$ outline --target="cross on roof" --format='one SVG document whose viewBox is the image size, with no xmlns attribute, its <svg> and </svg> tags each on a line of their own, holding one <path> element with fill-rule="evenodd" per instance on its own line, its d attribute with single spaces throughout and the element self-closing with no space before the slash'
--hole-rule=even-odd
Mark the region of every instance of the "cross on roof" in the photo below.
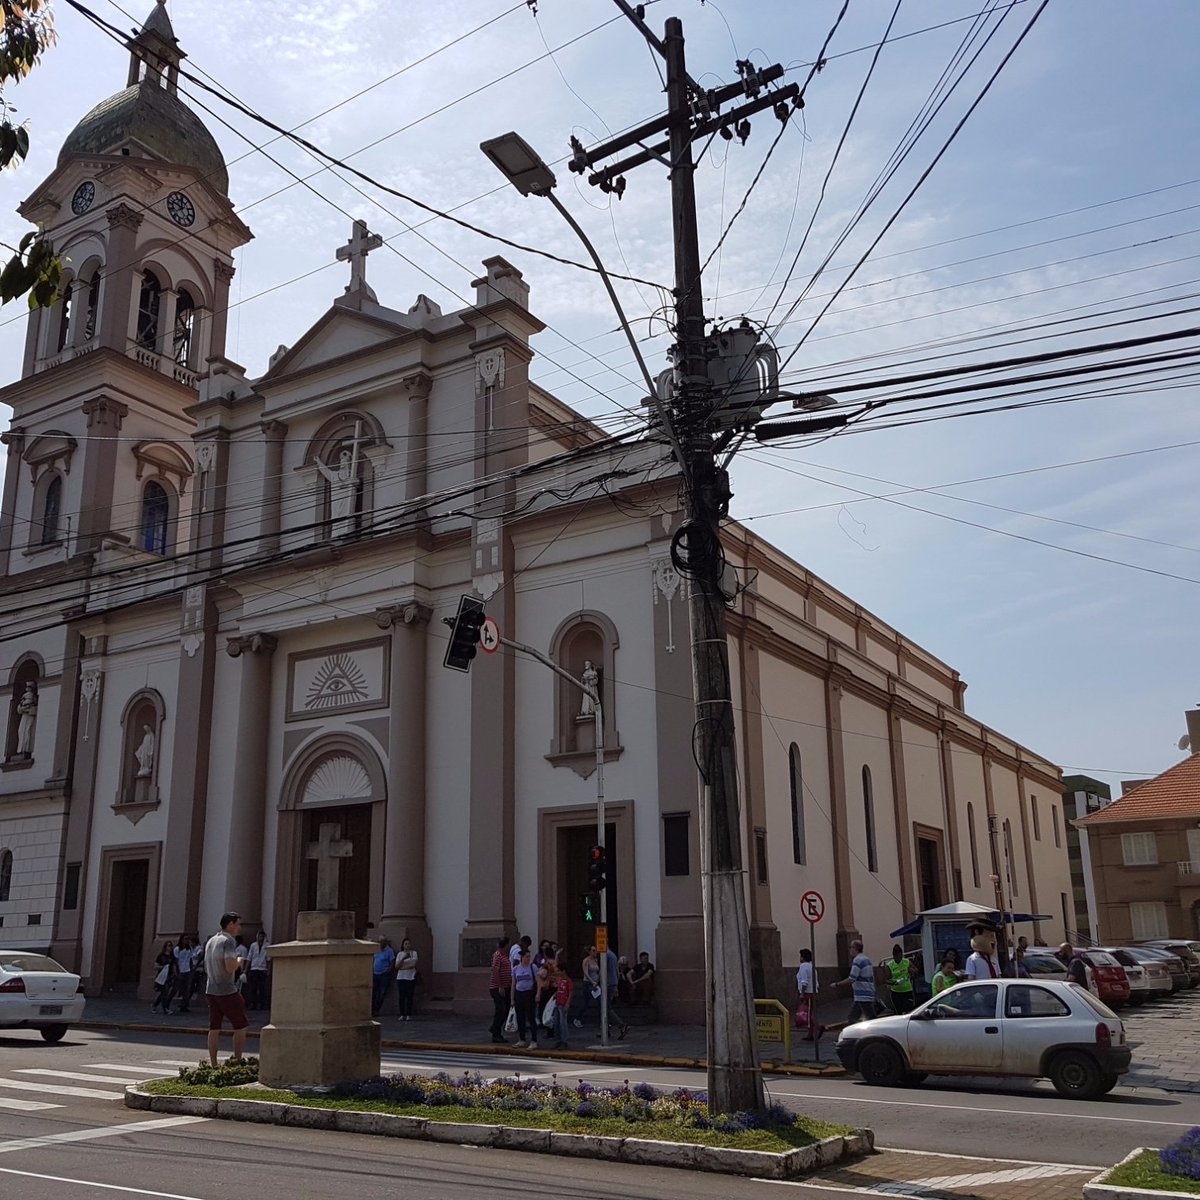
<svg viewBox="0 0 1200 1200">
<path fill-rule="evenodd" d="M 319 826 L 318 842 L 308 844 L 305 857 L 317 860 L 316 911 L 334 911 L 338 910 L 339 859 L 352 857 L 353 843 L 340 839 L 341 825 L 334 823 L 324 823 Z"/>
<path fill-rule="evenodd" d="M 352 236 L 347 244 L 337 249 L 336 256 L 339 261 L 349 261 L 351 266 L 351 278 L 346 290 L 348 294 L 361 290 L 375 296 L 365 281 L 366 256 L 373 250 L 382 246 L 383 240 L 381 236 L 369 233 L 366 221 L 356 220 L 353 225 Z"/>
</svg>

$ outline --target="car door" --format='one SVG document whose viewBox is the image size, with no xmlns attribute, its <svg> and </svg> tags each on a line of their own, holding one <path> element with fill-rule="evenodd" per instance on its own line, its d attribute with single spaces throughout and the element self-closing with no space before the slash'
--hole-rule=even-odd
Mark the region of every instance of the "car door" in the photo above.
<svg viewBox="0 0 1200 1200">
<path fill-rule="evenodd" d="M 1006 1074 L 1032 1076 L 1039 1075 L 1043 1054 L 1052 1046 L 1071 1041 L 1072 1037 L 1067 1027 L 1071 1019 L 1071 1011 L 1065 1002 L 1050 989 L 1036 984 L 1014 981 L 1006 986 L 1004 1001 L 1003 1069 Z"/>
<path fill-rule="evenodd" d="M 958 985 L 944 992 L 909 1019 L 907 1028 L 908 1054 L 913 1071 L 931 1072 L 986 1073 L 1001 1070 L 1003 1055 L 1003 1036 L 1002 1023 L 998 1016 L 999 986 L 995 983 L 970 983 Z"/>
</svg>

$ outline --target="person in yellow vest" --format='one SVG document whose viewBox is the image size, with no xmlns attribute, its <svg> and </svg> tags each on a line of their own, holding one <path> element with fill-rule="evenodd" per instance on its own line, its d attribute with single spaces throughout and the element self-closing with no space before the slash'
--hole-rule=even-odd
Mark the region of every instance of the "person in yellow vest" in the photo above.
<svg viewBox="0 0 1200 1200">
<path fill-rule="evenodd" d="M 893 1010 L 898 1014 L 910 1012 L 914 1005 L 913 965 L 911 961 L 904 956 L 901 945 L 895 943 L 892 953 L 892 957 L 885 965 Z"/>
</svg>

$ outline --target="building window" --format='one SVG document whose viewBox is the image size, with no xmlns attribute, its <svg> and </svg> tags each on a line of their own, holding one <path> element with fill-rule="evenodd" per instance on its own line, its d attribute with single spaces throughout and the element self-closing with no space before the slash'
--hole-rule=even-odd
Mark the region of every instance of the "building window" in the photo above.
<svg viewBox="0 0 1200 1200">
<path fill-rule="evenodd" d="M 1072 940 L 1072 935 L 1075 931 L 1071 930 L 1071 923 L 1068 893 L 1060 893 L 1060 901 L 1064 933 L 1064 935 L 1068 940 Z"/>
<path fill-rule="evenodd" d="M 32 926 L 41 924 L 41 913 L 36 914 L 29 914 L 27 923 Z"/>
<path fill-rule="evenodd" d="M 54 474 L 47 483 L 42 499 L 40 517 L 40 544 L 46 545 L 55 543 L 59 540 L 63 484 L 61 476 Z"/>
<path fill-rule="evenodd" d="M 140 545 L 143 550 L 162 555 L 167 552 L 170 515 L 170 501 L 166 491 L 158 482 L 150 481 L 143 490 L 140 535 Z"/>
<path fill-rule="evenodd" d="M 101 281 L 101 267 L 96 267 L 87 286 L 86 307 L 84 334 L 84 342 L 90 341 L 96 335 Z"/>
<path fill-rule="evenodd" d="M 756 878 L 759 885 L 768 885 L 767 849 L 767 839 L 766 830 L 757 826 L 754 831 L 755 845 Z"/>
<path fill-rule="evenodd" d="M 177 364 L 187 367 L 192 365 L 193 338 L 195 329 L 196 309 L 192 295 L 182 288 L 177 294 L 175 321 L 173 334 L 172 357 Z"/>
<path fill-rule="evenodd" d="M 61 297 L 57 339 L 56 352 L 61 352 L 68 343 L 70 334 L 71 308 L 73 292 L 72 284 L 68 283 L 64 289 Z"/>
<path fill-rule="evenodd" d="M 1167 919 L 1166 904 L 1161 901 L 1130 902 L 1129 908 L 1132 937 L 1135 942 L 1170 937 Z"/>
<path fill-rule="evenodd" d="M 789 767 L 793 857 L 794 864 L 804 865 L 806 861 L 806 851 L 802 765 L 798 745 L 792 744 L 789 750 Z"/>
<path fill-rule="evenodd" d="M 13 855 L 11 850 L 6 849 L 0 852 L 0 902 L 6 901 L 10 899 L 13 864 Z"/>
<path fill-rule="evenodd" d="M 1014 898 L 1018 895 L 1017 880 L 1017 870 L 1012 833 L 1011 822 L 1006 818 L 1003 824 L 1003 836 L 1004 842 L 1005 864 L 1009 887 L 1010 898 Z"/>
<path fill-rule="evenodd" d="M 1154 865 L 1158 863 L 1156 836 L 1153 832 L 1124 833 L 1121 838 L 1123 864 L 1127 866 Z"/>
<path fill-rule="evenodd" d="M 151 351 L 157 351 L 159 336 L 159 328 L 162 294 L 161 284 L 152 272 L 148 270 L 143 273 L 141 289 L 139 295 L 136 340 L 137 345 Z"/>
<path fill-rule="evenodd" d="M 973 804 L 968 802 L 966 811 L 973 887 L 980 888 L 980 877 L 977 839 Z"/>
<path fill-rule="evenodd" d="M 688 813 L 664 814 L 663 819 L 664 872 L 666 876 L 686 876 L 690 874 L 690 817 Z"/>
<path fill-rule="evenodd" d="M 869 766 L 864 765 L 862 769 L 862 778 L 865 832 L 868 870 L 873 873 L 878 872 L 878 860 L 874 801 L 871 774 Z"/>
<path fill-rule="evenodd" d="M 1040 817 L 1038 803 L 1036 796 L 1031 795 L 1030 800 L 1033 832 L 1035 840 L 1041 840 Z"/>
<path fill-rule="evenodd" d="M 76 910 L 78 906 L 81 871 L 81 862 L 66 863 L 64 878 L 63 901 L 62 906 L 64 911 Z"/>
<path fill-rule="evenodd" d="M 1061 848 L 1061 830 L 1059 812 L 1057 805 L 1053 804 L 1050 805 L 1054 838 L 1056 848 Z"/>
</svg>

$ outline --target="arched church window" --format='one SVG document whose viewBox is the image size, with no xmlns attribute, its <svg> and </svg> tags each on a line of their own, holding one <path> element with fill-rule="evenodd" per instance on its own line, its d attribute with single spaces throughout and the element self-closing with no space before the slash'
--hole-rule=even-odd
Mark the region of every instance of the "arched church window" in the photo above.
<svg viewBox="0 0 1200 1200">
<path fill-rule="evenodd" d="M 12 688 L 5 751 L 6 760 L 19 762 L 33 759 L 39 699 L 39 688 L 41 672 L 38 660 L 34 657 L 26 657 L 17 667 L 11 678 Z"/>
<path fill-rule="evenodd" d="M 789 749 L 789 770 L 793 855 L 794 864 L 804 865 L 806 861 L 806 838 L 804 804 L 804 789 L 801 754 L 798 747 L 794 742 Z"/>
<path fill-rule="evenodd" d="M 0 854 L 0 902 L 10 900 L 12 875 L 13 871 L 13 855 L 11 850 L 5 848 Z"/>
<path fill-rule="evenodd" d="M 878 858 L 876 820 L 872 778 L 869 766 L 864 765 L 862 769 L 862 780 L 865 834 L 867 857 L 867 865 L 870 872 L 874 873 L 878 871 Z"/>
<path fill-rule="evenodd" d="M 84 340 L 89 341 L 96 335 L 102 270 L 98 265 L 93 271 L 91 278 L 87 285 L 86 298 L 86 308 L 84 320 Z"/>
<path fill-rule="evenodd" d="M 63 486 L 62 477 L 56 473 L 50 479 L 43 493 L 40 514 L 40 544 L 45 545 L 57 542 L 60 537 L 60 528 Z"/>
<path fill-rule="evenodd" d="M 57 341 L 56 352 L 61 352 L 68 344 L 70 333 L 71 312 L 73 293 L 73 286 L 69 281 L 63 290 L 59 307 Z"/>
<path fill-rule="evenodd" d="M 138 306 L 136 342 L 139 346 L 152 351 L 157 349 L 159 338 L 159 327 L 162 297 L 162 287 L 154 273 L 147 269 L 143 274 Z"/>
<path fill-rule="evenodd" d="M 139 541 L 141 549 L 160 555 L 167 553 L 170 516 L 170 498 L 161 484 L 152 480 L 146 484 L 142 497 L 140 535 Z"/>
<path fill-rule="evenodd" d="M 322 479 L 322 519 L 327 525 L 331 536 L 337 537 L 361 528 L 366 507 L 366 475 L 369 465 L 353 438 L 334 445 L 324 458 L 316 458 L 315 464 Z"/>
<path fill-rule="evenodd" d="M 1018 875 L 1013 842 L 1011 822 L 1006 818 L 1003 824 L 1004 849 L 1006 858 L 1006 870 L 1008 878 L 1010 898 L 1014 898 L 1018 895 L 1017 880 Z"/>
<path fill-rule="evenodd" d="M 192 365 L 193 345 L 196 315 L 196 306 L 191 294 L 181 288 L 177 294 L 175 321 L 172 342 L 172 357 L 177 364 L 187 367 Z"/>
</svg>

